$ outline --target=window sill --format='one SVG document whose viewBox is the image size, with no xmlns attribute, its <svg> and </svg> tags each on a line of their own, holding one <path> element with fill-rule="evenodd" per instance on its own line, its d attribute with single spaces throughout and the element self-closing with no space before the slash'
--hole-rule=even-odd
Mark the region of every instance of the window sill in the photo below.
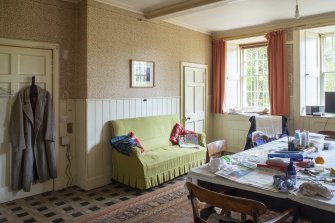
<svg viewBox="0 0 335 223">
<path fill-rule="evenodd" d="M 326 119 L 330 118 L 334 118 L 335 120 L 335 114 L 327 114 L 320 116 L 313 115 L 315 116 L 311 115 L 309 115 L 301 114 L 300 117 L 311 118 L 328 118 Z"/>
<path fill-rule="evenodd" d="M 265 108 L 266 109 L 256 110 L 241 110 L 229 109 L 229 111 L 224 114 L 237 115 L 248 116 L 248 117 L 252 116 L 265 115 L 270 115 L 270 113 L 269 109 Z"/>
</svg>

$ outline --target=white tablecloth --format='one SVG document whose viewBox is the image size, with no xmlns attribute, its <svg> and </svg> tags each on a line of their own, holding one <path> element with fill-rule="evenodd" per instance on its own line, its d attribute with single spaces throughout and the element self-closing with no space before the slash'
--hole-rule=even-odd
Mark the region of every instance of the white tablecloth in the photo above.
<svg viewBox="0 0 335 223">
<path fill-rule="evenodd" d="M 328 200 L 319 196 L 315 197 L 308 197 L 301 194 L 298 189 L 292 191 L 288 193 L 283 193 L 276 191 L 272 184 L 273 181 L 272 176 L 280 172 L 270 170 L 258 169 L 249 172 L 239 180 L 230 180 L 214 174 L 209 171 L 208 164 L 196 168 L 194 168 L 189 172 L 188 177 L 193 180 L 199 180 L 212 183 L 245 190 L 258 193 L 280 198 L 287 198 L 300 203 L 335 213 L 335 196 L 330 200 Z M 277 140 L 252 149 L 229 156 L 236 161 L 247 160 L 252 162 L 263 163 L 267 160 L 267 154 L 273 152 L 280 150 L 287 150 L 287 138 L 284 138 Z M 335 168 L 335 150 L 325 150 L 314 153 L 308 154 L 309 157 L 323 156 L 325 160 L 325 166 L 328 168 L 332 167 Z M 335 191 L 335 183 L 325 183 L 322 181 L 318 181 L 331 190 Z M 297 186 L 304 182 L 309 181 L 307 180 L 298 180 Z M 324 176 L 328 174 L 329 170 L 325 170 Z M 335 143 L 333 140 L 329 143 Z M 298 173 L 298 176 L 303 174 Z"/>
</svg>

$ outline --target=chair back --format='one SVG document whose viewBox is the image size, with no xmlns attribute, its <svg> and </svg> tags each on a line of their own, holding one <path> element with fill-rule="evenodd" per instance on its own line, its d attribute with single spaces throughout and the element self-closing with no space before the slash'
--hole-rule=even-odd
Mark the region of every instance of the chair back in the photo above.
<svg viewBox="0 0 335 223">
<path fill-rule="evenodd" d="M 259 146 L 263 144 L 268 143 L 270 139 L 269 138 L 264 132 L 258 131 L 256 131 L 252 133 L 252 143 L 254 147 Z"/>
<path fill-rule="evenodd" d="M 215 207 L 223 209 L 220 213 L 228 217 L 232 217 L 230 215 L 231 211 L 241 213 L 241 220 L 246 221 L 246 215 L 252 216 L 254 222 L 259 222 L 259 217 L 267 211 L 267 207 L 262 203 L 254 200 L 233 196 L 226 195 L 205 189 L 189 182 L 186 182 L 186 186 L 189 192 L 189 197 L 191 201 L 194 219 L 194 222 L 198 223 L 199 222 L 206 222 L 206 219 L 201 219 L 199 209 L 199 201 L 204 202 Z"/>
<path fill-rule="evenodd" d="M 276 119 L 276 128 L 274 128 L 274 126 L 272 124 L 268 126 L 265 124 L 268 122 L 264 122 L 259 126 L 256 125 L 256 116 L 252 116 L 249 118 L 250 126 L 247 136 L 246 141 L 246 143 L 244 149 L 245 150 L 249 149 L 254 147 L 252 140 L 252 133 L 256 131 L 259 131 L 263 129 L 273 130 L 271 134 L 270 135 L 270 137 L 280 138 L 285 137 L 289 135 L 287 124 L 287 118 L 283 116 L 280 117 L 281 121 L 281 134 L 279 135 L 277 135 L 278 131 L 278 119 L 279 117 L 274 118 L 275 121 Z M 266 131 L 261 131 L 263 132 L 267 135 L 269 135 Z M 262 121 L 266 120 L 266 118 L 262 118 L 265 119 Z M 276 116 L 272 116 L 270 117 L 274 117 Z"/>
<path fill-rule="evenodd" d="M 209 162 L 210 158 L 210 157 L 215 156 L 222 156 L 226 147 L 226 141 L 224 140 L 220 140 L 212 142 L 208 144 L 207 143 L 207 148 L 206 163 Z"/>
</svg>

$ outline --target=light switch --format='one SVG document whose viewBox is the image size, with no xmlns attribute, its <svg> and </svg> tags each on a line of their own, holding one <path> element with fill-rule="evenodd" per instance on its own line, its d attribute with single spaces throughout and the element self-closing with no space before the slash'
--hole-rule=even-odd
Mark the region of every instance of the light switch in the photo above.
<svg viewBox="0 0 335 223">
<path fill-rule="evenodd" d="M 71 144 L 70 143 L 70 137 L 68 136 L 61 136 L 61 145 L 63 146 Z"/>
</svg>

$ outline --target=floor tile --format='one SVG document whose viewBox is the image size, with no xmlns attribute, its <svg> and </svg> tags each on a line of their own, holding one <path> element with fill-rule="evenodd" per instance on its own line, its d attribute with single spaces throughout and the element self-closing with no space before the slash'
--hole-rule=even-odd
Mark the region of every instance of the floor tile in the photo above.
<svg viewBox="0 0 335 223">
<path fill-rule="evenodd" d="M 31 223 L 38 222 L 33 218 L 29 218 L 31 219 L 27 219 L 22 222 L 26 223 Z"/>
<path fill-rule="evenodd" d="M 44 215 L 44 216 L 48 218 L 49 218 L 56 215 L 54 212 L 50 212 Z"/>
<path fill-rule="evenodd" d="M 73 222 L 87 214 L 99 211 L 102 209 L 133 198 L 155 191 L 155 189 L 150 189 L 143 192 L 143 191 L 132 188 L 116 182 L 110 184 L 103 187 L 88 191 L 86 191 L 78 187 L 71 187 L 54 192 L 49 192 L 5 203 L 0 205 L 0 223 L 9 222 L 21 222 L 25 223 L 42 222 L 53 222 L 57 223 L 66 222 Z M 161 187 L 164 187 L 169 184 L 162 184 Z"/>
<path fill-rule="evenodd" d="M 74 217 L 78 217 L 84 214 L 80 213 L 82 212 L 78 212 L 70 214 Z"/>
<path fill-rule="evenodd" d="M 60 218 L 58 218 L 52 221 L 54 223 L 58 223 L 65 222 L 64 219 Z"/>
</svg>

